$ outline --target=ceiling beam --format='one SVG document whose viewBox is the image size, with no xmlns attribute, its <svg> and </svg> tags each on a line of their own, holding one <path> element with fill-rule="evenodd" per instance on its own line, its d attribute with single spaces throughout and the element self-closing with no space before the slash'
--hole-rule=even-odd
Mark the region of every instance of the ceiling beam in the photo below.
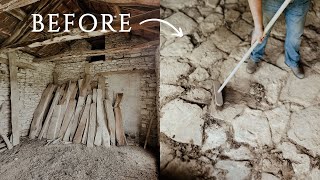
<svg viewBox="0 0 320 180">
<path fill-rule="evenodd" d="M 32 4 L 41 0 L 11 0 L 9 1 L 4 2 L 6 3 L 1 3 L 0 6 L 0 13 L 6 11 L 8 11 L 18 8 L 29 5 L 30 4 Z"/>
<path fill-rule="evenodd" d="M 30 41 L 11 45 L 4 48 L 0 49 L 0 52 L 7 52 L 24 49 L 26 47 L 33 48 L 42 46 L 47 45 L 64 42 L 75 40 L 84 39 L 94 37 L 102 36 L 107 34 L 111 32 L 102 32 L 99 30 L 93 32 L 87 33 L 83 32 L 78 28 L 74 28 L 76 29 L 72 29 L 70 33 L 53 33 L 50 37 Z M 140 22 L 146 19 L 153 18 L 159 18 L 160 14 L 159 15 L 160 10 L 158 9 L 156 10 L 150 11 L 140 15 L 130 17 L 130 25 L 132 28 L 132 30 L 137 30 L 142 29 L 146 27 L 150 27 L 159 26 L 159 22 L 151 22 L 141 25 L 139 25 Z M 120 29 L 119 25 L 117 25 L 113 27 L 116 29 Z M 115 22 L 115 24 L 119 24 L 119 22 Z"/>
<path fill-rule="evenodd" d="M 91 0 L 89 1 L 102 2 L 113 4 L 116 4 L 120 6 L 133 6 L 137 5 L 140 6 L 138 5 L 153 6 L 159 6 L 160 8 L 160 0 Z"/>
<path fill-rule="evenodd" d="M 144 49 L 148 49 L 159 45 L 159 40 L 154 40 L 156 41 L 152 41 L 134 46 L 128 46 L 117 48 L 108 49 L 100 50 L 96 50 L 78 51 L 74 51 L 66 53 L 64 53 L 48 57 L 42 58 L 37 58 L 32 61 L 36 62 L 40 62 L 47 61 L 51 62 L 56 61 L 60 61 L 72 59 L 77 58 L 82 58 L 86 57 L 95 56 L 105 55 L 110 56 L 121 53 L 132 54 L 138 53 L 143 51 Z"/>
</svg>

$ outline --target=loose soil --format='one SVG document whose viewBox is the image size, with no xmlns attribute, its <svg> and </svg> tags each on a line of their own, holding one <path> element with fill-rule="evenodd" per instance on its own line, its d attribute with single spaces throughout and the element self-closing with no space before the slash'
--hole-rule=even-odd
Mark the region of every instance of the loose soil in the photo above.
<svg viewBox="0 0 320 180">
<path fill-rule="evenodd" d="M 133 146 L 113 147 L 108 148 L 100 147 L 89 148 L 83 145 L 67 144 L 57 144 L 45 146 L 48 143 L 45 141 L 41 141 L 22 139 L 20 145 L 15 147 L 11 150 L 0 153 L 0 179 L 2 180 L 49 179 L 61 179 L 65 180 L 74 179 L 118 179 L 116 180 L 129 179 L 150 180 L 157 179 L 158 175 L 157 169 L 157 159 L 153 154 L 140 147 Z"/>
</svg>

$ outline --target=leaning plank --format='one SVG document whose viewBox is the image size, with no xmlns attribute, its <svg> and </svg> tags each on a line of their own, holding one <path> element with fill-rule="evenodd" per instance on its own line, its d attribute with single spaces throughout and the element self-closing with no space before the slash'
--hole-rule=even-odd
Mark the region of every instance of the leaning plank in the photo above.
<svg viewBox="0 0 320 180">
<path fill-rule="evenodd" d="M 59 87 L 55 94 L 54 98 L 52 102 L 49 110 L 45 120 L 42 128 L 38 137 L 38 139 L 42 139 L 46 135 L 49 125 L 52 115 L 56 105 L 57 105 L 60 98 L 61 87 Z"/>
<path fill-rule="evenodd" d="M 61 113 L 62 105 L 58 105 L 56 106 L 55 106 L 52 116 L 48 129 L 47 134 L 47 139 L 51 139 L 52 140 L 56 138 L 58 134 L 59 118 Z"/>
<path fill-rule="evenodd" d="M 107 115 L 108 127 L 110 133 L 110 137 L 111 145 L 116 145 L 115 140 L 115 120 L 113 108 L 110 100 L 106 99 L 104 102 L 106 115 Z"/>
<path fill-rule="evenodd" d="M 124 130 L 122 117 L 120 105 L 123 95 L 123 93 L 117 93 L 114 107 L 115 116 L 116 128 L 116 138 L 118 146 L 127 145 L 127 143 Z"/>
<path fill-rule="evenodd" d="M 81 82 L 79 82 L 79 94 L 78 103 L 77 105 L 75 114 L 70 128 L 70 133 L 69 137 L 72 142 L 72 138 L 73 139 L 77 129 L 81 116 L 84 110 L 85 102 L 88 90 L 89 84 L 90 86 L 91 79 L 90 75 L 86 75 L 84 80 Z"/>
<path fill-rule="evenodd" d="M 0 135 L 3 139 L 4 140 L 6 145 L 8 149 L 12 149 L 13 147 L 13 146 L 10 142 L 10 141 L 3 131 L 2 130 L 0 127 Z"/>
<path fill-rule="evenodd" d="M 86 124 L 82 139 L 81 143 L 82 141 L 82 144 L 86 144 L 87 143 L 88 133 L 89 123 L 90 113 L 89 111 L 89 116 L 86 121 Z"/>
<path fill-rule="evenodd" d="M 73 115 L 75 110 L 76 104 L 76 99 L 75 101 L 74 99 L 70 101 L 67 108 L 62 124 L 59 132 L 59 137 L 63 137 L 67 129 Z"/>
<path fill-rule="evenodd" d="M 19 144 L 20 140 L 20 133 L 19 114 L 19 94 L 17 78 L 17 73 L 18 69 L 16 65 L 16 61 L 18 58 L 15 52 L 11 53 L 8 53 L 9 61 L 10 81 L 10 90 L 11 110 L 11 122 L 12 124 L 13 146 Z"/>
<path fill-rule="evenodd" d="M 84 131 L 88 117 L 89 117 L 91 103 L 92 101 L 92 95 L 88 95 L 87 98 L 85 107 L 79 123 L 79 124 L 77 128 L 77 130 L 74 136 L 73 141 L 75 143 L 81 143 L 82 137 L 84 133 Z"/>
<path fill-rule="evenodd" d="M 29 137 L 30 139 L 34 139 L 39 133 L 41 129 L 44 118 L 44 116 L 47 111 L 49 107 L 49 104 L 53 97 L 53 94 L 56 88 L 56 85 L 50 84 L 49 84 L 42 95 L 40 102 L 37 107 L 34 113 L 33 118 L 30 129 Z"/>
<path fill-rule="evenodd" d="M 69 124 L 67 131 L 65 134 L 65 135 L 64 139 L 72 140 L 76 131 L 77 125 L 78 127 L 79 118 L 81 115 L 81 113 L 84 107 L 85 103 L 85 97 L 79 96 L 77 104 L 75 111 L 74 116 L 72 120 Z"/>
<path fill-rule="evenodd" d="M 102 130 L 102 144 L 106 147 L 110 147 L 110 135 L 107 126 L 105 111 L 103 103 L 102 95 L 102 91 L 101 89 L 97 89 L 97 118 L 98 126 L 100 126 Z"/>
<path fill-rule="evenodd" d="M 88 147 L 93 147 L 94 140 L 96 132 L 96 103 L 92 103 L 90 109 L 89 127 L 88 129 L 87 146 Z"/>
<path fill-rule="evenodd" d="M 98 126 L 98 122 L 95 123 L 97 124 L 96 132 L 94 140 L 94 145 L 99 146 L 103 145 L 102 144 L 102 127 L 100 126 Z M 97 102 L 97 89 L 94 89 L 93 92 L 93 104 L 94 102 L 96 106 Z M 95 116 L 97 116 L 97 112 L 95 112 Z M 97 109 L 95 106 L 95 111 L 97 111 Z M 97 121 L 97 119 L 95 120 Z"/>
<path fill-rule="evenodd" d="M 76 83 L 72 83 L 70 81 L 67 89 L 59 103 L 60 106 L 61 104 L 61 112 L 59 117 L 57 121 L 58 121 L 57 123 L 58 127 L 57 125 L 57 130 L 59 133 L 61 126 L 62 128 L 62 124 L 65 116 L 67 116 L 66 112 L 71 98 L 73 99 L 75 99 L 71 97 L 73 93 L 76 88 Z"/>
</svg>

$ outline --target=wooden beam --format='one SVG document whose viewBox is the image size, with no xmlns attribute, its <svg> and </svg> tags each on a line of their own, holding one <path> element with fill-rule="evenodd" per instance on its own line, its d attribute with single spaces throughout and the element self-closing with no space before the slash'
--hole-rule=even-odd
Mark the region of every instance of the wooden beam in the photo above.
<svg viewBox="0 0 320 180">
<path fill-rule="evenodd" d="M 0 6 L 0 12 L 6 11 L 10 11 L 10 10 L 18 8 L 29 5 L 30 4 L 32 4 L 41 0 L 10 0 L 12 1 L 8 1 L 5 3 L 1 3 Z"/>
<path fill-rule="evenodd" d="M 8 149 L 12 149 L 13 147 L 10 141 L 6 135 L 2 130 L 0 126 L 0 135 L 4 141 Z"/>
<path fill-rule="evenodd" d="M 108 3 L 115 4 L 123 6 L 132 6 L 137 5 L 154 6 L 159 6 L 160 8 L 160 0 L 91 0 L 89 1 L 103 2 Z"/>
<path fill-rule="evenodd" d="M 20 20 L 21 21 L 25 20 L 24 19 L 27 15 L 22 9 L 18 8 L 16 9 L 14 9 L 7 12 L 7 13 Z"/>
<path fill-rule="evenodd" d="M 78 28 L 74 28 L 76 29 L 72 29 L 70 33 L 56 33 L 51 36 L 44 39 L 43 38 L 21 43 L 17 43 L 0 49 L 0 53 L 3 52 L 9 52 L 23 49 L 27 47 L 32 48 L 58 43 L 76 40 L 83 39 L 91 38 L 94 37 L 103 36 L 107 34 L 112 33 L 111 31 L 105 32 L 101 32 L 101 29 L 88 33 L 83 32 Z M 137 30 L 142 29 L 146 27 L 150 27 L 159 26 L 159 22 L 149 22 L 145 24 L 141 25 L 139 25 L 140 22 L 146 19 L 153 18 L 160 18 L 160 11 L 161 10 L 158 9 L 151 11 L 136 16 L 132 16 L 129 20 L 130 20 L 130 25 L 132 28 L 132 30 Z M 121 26 L 117 25 L 113 27 L 118 30 Z M 117 24 L 121 21 L 116 21 L 115 24 Z M 101 23 L 97 26 L 101 28 Z M 88 27 L 92 26 L 93 25 L 88 25 Z"/>
<path fill-rule="evenodd" d="M 27 69 L 37 70 L 37 67 L 31 64 L 26 63 L 22 62 L 16 62 L 16 65 L 18 68 Z M 8 59 L 2 58 L 0 56 L 0 64 L 4 64 L 9 65 L 9 63 Z"/>
<path fill-rule="evenodd" d="M 80 52 L 79 51 L 75 52 L 64 53 L 48 57 L 42 58 L 38 58 L 34 59 L 34 62 L 39 62 L 48 61 L 52 62 L 55 61 L 59 61 L 77 58 L 80 58 L 93 56 L 106 55 L 110 56 L 111 55 L 121 53 L 126 53 L 133 54 L 141 52 L 145 49 L 151 48 L 159 45 L 159 41 L 157 40 L 153 41 L 151 41 L 146 43 L 131 47 L 129 46 L 119 48 L 115 48 L 102 50 L 88 50 Z"/>
<path fill-rule="evenodd" d="M 41 1 L 38 7 L 34 8 L 29 15 L 24 18 L 22 22 L 21 20 L 16 26 L 13 32 L 9 38 L 5 40 L 2 44 L 2 47 L 4 47 L 16 41 L 19 37 L 20 36 L 26 31 L 31 23 L 32 23 L 33 19 L 31 15 L 31 14 L 40 13 L 45 9 L 47 9 L 46 6 L 49 6 L 50 2 L 49 0 L 44 0 L 46 1 Z"/>
<path fill-rule="evenodd" d="M 20 133 L 19 114 L 19 92 L 17 78 L 17 73 L 18 69 L 16 65 L 17 56 L 16 53 L 12 52 L 14 53 L 8 53 L 9 61 L 10 81 L 10 93 L 11 109 L 11 113 L 12 133 L 12 142 L 13 146 L 18 145 L 20 142 Z"/>
</svg>

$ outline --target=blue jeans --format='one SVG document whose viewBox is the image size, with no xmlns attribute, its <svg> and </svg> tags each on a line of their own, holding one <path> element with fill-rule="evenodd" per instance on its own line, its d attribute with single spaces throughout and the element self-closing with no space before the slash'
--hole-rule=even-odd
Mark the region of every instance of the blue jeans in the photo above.
<svg viewBox="0 0 320 180">
<path fill-rule="evenodd" d="M 300 59 L 300 55 L 299 51 L 306 18 L 306 16 L 310 6 L 311 0 L 292 0 L 292 1 L 285 10 L 284 12 L 286 24 L 286 28 L 285 51 L 285 63 L 290 67 L 298 67 Z M 262 0 L 263 6 L 263 22 L 265 27 L 280 7 L 285 0 Z M 255 48 L 251 55 L 251 59 L 255 62 L 259 62 L 264 55 L 265 49 L 270 33 L 268 33 L 265 38 L 264 41 Z"/>
</svg>

